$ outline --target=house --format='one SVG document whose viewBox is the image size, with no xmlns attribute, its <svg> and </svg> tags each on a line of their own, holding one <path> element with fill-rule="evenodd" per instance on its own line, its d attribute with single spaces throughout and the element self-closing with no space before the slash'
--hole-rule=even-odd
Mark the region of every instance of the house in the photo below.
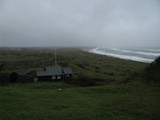
<svg viewBox="0 0 160 120">
<path fill-rule="evenodd" d="M 56 66 L 51 66 L 45 67 L 43 71 L 38 71 L 36 72 L 37 80 L 40 81 L 46 81 L 50 80 L 48 81 L 55 80 L 59 80 L 67 78 L 71 78 L 73 73 L 72 69 L 69 67 L 62 67 L 58 65 L 54 65 Z"/>
</svg>

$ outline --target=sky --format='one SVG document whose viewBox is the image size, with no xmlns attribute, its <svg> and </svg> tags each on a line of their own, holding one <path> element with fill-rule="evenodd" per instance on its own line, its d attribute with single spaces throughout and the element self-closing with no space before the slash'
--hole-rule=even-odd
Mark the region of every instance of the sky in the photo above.
<svg viewBox="0 0 160 120">
<path fill-rule="evenodd" d="M 114 47 L 160 47 L 160 0 L 0 0 L 0 46 L 3 47 L 17 47 L 21 46 L 25 47 L 42 46 L 91 46 Z"/>
</svg>

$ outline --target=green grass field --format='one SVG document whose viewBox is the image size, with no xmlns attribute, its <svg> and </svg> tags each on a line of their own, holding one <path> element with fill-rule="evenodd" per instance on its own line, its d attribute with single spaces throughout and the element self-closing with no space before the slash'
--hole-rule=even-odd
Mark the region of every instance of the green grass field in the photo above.
<svg viewBox="0 0 160 120">
<path fill-rule="evenodd" d="M 12 84 L 8 84 L 5 86 L 0 86 L 0 120 L 160 120 L 160 87 L 150 86 L 143 82 L 145 81 L 138 76 L 149 64 L 124 60 L 93 54 L 76 49 L 58 49 L 58 63 L 63 66 L 71 66 L 74 70 L 74 77 L 84 76 L 90 79 L 94 79 L 98 84 L 98 86 L 83 87 L 71 84 L 67 84 L 63 82 L 50 82 L 28 83 L 22 84 L 18 83 Z M 34 70 L 40 69 L 48 65 L 54 64 L 54 50 L 37 50 L 27 50 L 19 52 L 13 50 L 3 51 L 0 56 L 0 62 L 3 63 L 3 69 L 1 69 L 1 73 L 11 73 L 14 69 L 26 68 Z M 126 83 L 122 82 L 131 77 L 134 77 Z"/>
<path fill-rule="evenodd" d="M 5 87 L 0 87 L 0 119 L 3 120 L 29 120 L 27 119 L 34 120 L 68 120 L 160 120 L 160 97 L 159 95 L 160 91 L 160 87 L 150 87 L 140 82 L 131 82 L 127 84 L 112 84 L 103 86 L 91 87 L 77 87 L 69 85 L 62 83 L 36 83 L 21 85 L 23 84 L 18 84 Z M 63 90 L 59 90 L 60 87 Z"/>
</svg>

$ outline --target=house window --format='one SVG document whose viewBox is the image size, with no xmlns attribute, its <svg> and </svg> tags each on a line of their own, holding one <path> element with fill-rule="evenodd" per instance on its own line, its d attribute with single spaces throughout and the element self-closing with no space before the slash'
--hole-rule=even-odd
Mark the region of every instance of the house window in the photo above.
<svg viewBox="0 0 160 120">
<path fill-rule="evenodd" d="M 56 76 L 52 76 L 52 79 L 56 79 Z"/>
<path fill-rule="evenodd" d="M 57 76 L 57 79 L 61 79 L 61 76 Z"/>
</svg>

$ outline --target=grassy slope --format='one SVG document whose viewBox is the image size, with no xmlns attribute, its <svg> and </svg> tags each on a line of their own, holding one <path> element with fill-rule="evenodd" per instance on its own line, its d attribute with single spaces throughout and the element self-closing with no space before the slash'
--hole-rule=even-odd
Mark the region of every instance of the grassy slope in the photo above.
<svg viewBox="0 0 160 120">
<path fill-rule="evenodd" d="M 105 119 L 114 120 L 160 120 L 160 87 L 151 87 L 144 84 L 140 81 L 132 81 L 126 84 L 117 84 L 117 81 L 121 81 L 125 80 L 128 77 L 134 73 L 132 72 L 140 71 L 147 66 L 146 64 L 135 62 L 117 59 L 109 57 L 92 54 L 78 50 L 65 49 L 67 50 L 60 49 L 58 53 L 59 64 L 63 65 L 67 65 L 73 67 L 75 72 L 75 76 L 81 74 L 94 78 L 103 79 L 104 86 L 86 87 L 78 87 L 62 83 L 42 83 L 18 84 L 2 87 L 0 87 L 0 120 L 15 120 L 29 120 L 27 119 L 34 120 L 65 120 L 82 120 L 80 119 L 87 120 L 107 120 Z M 9 52 L 4 55 L 0 55 L 0 61 L 8 64 L 5 64 L 4 71 L 10 72 L 16 68 L 23 68 L 27 65 L 28 68 L 35 69 L 39 69 L 44 66 L 52 64 L 54 59 L 50 56 L 54 56 L 53 51 L 38 51 L 40 50 L 31 52 L 27 51 L 22 53 L 17 54 L 17 53 L 12 54 Z M 105 84 L 109 81 L 116 81 L 109 84 Z M 57 90 L 62 87 L 61 91 Z"/>
<path fill-rule="evenodd" d="M 27 119 L 34 120 L 53 120 L 51 119 L 58 120 L 82 120 L 80 119 L 87 120 L 107 120 L 105 119 L 112 120 L 156 120 L 160 119 L 160 98 L 159 96 L 160 88 L 156 87 L 150 87 L 144 84 L 136 82 L 134 82 L 124 85 L 125 84 L 117 85 L 110 85 L 94 87 L 79 87 L 69 86 L 62 83 L 46 83 L 28 84 L 24 86 L 20 85 L 8 87 L 0 87 L 0 119 L 3 120 L 29 120 Z M 60 86 L 62 89 L 60 92 L 58 89 Z"/>
<path fill-rule="evenodd" d="M 134 72 L 143 69 L 146 65 L 146 64 L 138 62 L 129 61 L 125 60 L 117 59 L 110 57 L 99 55 L 94 54 L 79 50 L 80 49 L 58 49 L 57 52 L 58 64 L 64 66 L 69 66 L 73 68 L 75 77 L 80 76 L 86 76 L 92 79 L 96 79 L 101 81 L 105 81 L 101 84 L 105 83 L 124 80 Z M 26 68 L 33 69 L 41 69 L 46 66 L 53 65 L 54 63 L 54 49 L 52 50 L 43 49 L 41 50 L 37 49 L 39 50 L 25 50 L 21 52 L 12 51 L 8 51 L 4 52 L 3 50 L 4 55 L 0 55 L 0 63 L 4 63 L 4 71 L 9 72 L 11 72 L 16 69 L 22 69 Z"/>
</svg>

